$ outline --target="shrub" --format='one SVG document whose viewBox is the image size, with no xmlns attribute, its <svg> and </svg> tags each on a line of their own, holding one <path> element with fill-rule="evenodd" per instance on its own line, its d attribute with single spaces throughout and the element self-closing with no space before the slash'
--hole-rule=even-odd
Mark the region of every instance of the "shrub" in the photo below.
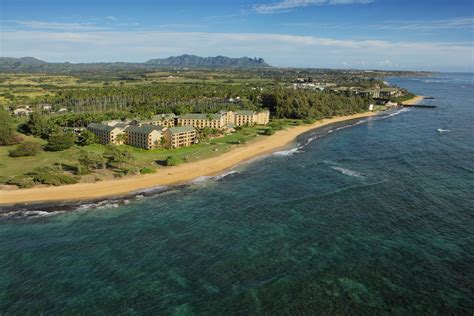
<svg viewBox="0 0 474 316">
<path fill-rule="evenodd" d="M 126 175 L 136 174 L 137 172 L 137 168 L 133 166 L 123 166 L 113 169 L 115 178 L 116 177 L 122 177 Z"/>
<path fill-rule="evenodd" d="M 168 166 L 176 166 L 184 162 L 183 161 L 181 158 L 174 156 L 168 156 L 165 161 L 165 165 Z"/>
<path fill-rule="evenodd" d="M 75 167 L 74 174 L 77 175 L 86 175 L 91 173 L 91 172 L 86 166 L 79 164 L 76 166 Z"/>
<path fill-rule="evenodd" d="M 26 141 L 18 145 L 15 149 L 10 151 L 9 154 L 10 157 L 17 157 L 36 156 L 42 149 L 41 145 L 36 142 Z"/>
<path fill-rule="evenodd" d="M 314 118 L 308 118 L 304 119 L 303 123 L 308 124 L 312 124 L 316 121 L 315 120 Z"/>
<path fill-rule="evenodd" d="M 283 125 L 279 122 L 272 122 L 268 125 L 271 127 L 276 131 L 278 130 L 282 130 L 283 129 Z"/>
<path fill-rule="evenodd" d="M 0 106 L 0 145 L 11 145 L 13 142 L 15 134 L 15 130 L 13 120 L 9 113 L 5 110 L 4 111 L 3 106 Z"/>
<path fill-rule="evenodd" d="M 31 177 L 35 183 L 48 185 L 59 186 L 65 184 L 73 184 L 78 182 L 77 179 L 69 175 L 63 173 L 54 168 L 48 167 L 44 167 L 42 168 L 38 168 L 27 174 L 27 176 Z"/>
<path fill-rule="evenodd" d="M 67 132 L 65 133 L 56 133 L 50 136 L 47 144 L 44 148 L 48 151 L 61 151 L 70 148 L 74 145 L 76 141 L 76 137 L 73 133 Z"/>
<path fill-rule="evenodd" d="M 269 127 L 265 130 L 264 135 L 273 135 L 275 132 L 275 130 L 271 127 Z"/>
<path fill-rule="evenodd" d="M 105 166 L 105 162 L 106 162 L 105 158 L 101 155 L 97 153 L 92 152 L 88 152 L 84 150 L 81 150 L 78 157 L 78 160 L 81 166 L 85 168 L 89 171 L 97 169 L 103 169 Z"/>
<path fill-rule="evenodd" d="M 24 175 L 20 175 L 22 176 L 17 176 L 8 180 L 6 183 L 11 185 L 15 185 L 19 187 L 20 188 L 29 188 L 33 187 L 35 183 L 34 182 L 32 178 Z"/>
<path fill-rule="evenodd" d="M 77 144 L 81 146 L 92 145 L 90 144 L 98 143 L 99 141 L 98 137 L 95 134 L 88 130 L 83 130 L 77 141 Z"/>
<path fill-rule="evenodd" d="M 123 163 L 129 163 L 134 160 L 134 157 L 131 151 L 125 148 L 121 148 L 117 146 L 113 145 L 108 145 L 106 150 L 103 155 L 103 157 L 107 159 L 109 167 L 110 166 L 112 166 Z"/>
<path fill-rule="evenodd" d="M 145 167 L 141 169 L 140 172 L 142 174 L 151 174 L 156 173 L 156 169 L 148 167 Z"/>
</svg>

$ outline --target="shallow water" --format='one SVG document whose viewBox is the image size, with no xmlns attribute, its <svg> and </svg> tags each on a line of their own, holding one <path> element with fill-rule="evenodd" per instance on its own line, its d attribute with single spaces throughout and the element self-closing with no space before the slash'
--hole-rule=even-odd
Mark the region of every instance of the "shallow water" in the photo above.
<svg viewBox="0 0 474 316">
<path fill-rule="evenodd" d="M 388 78 L 389 82 L 398 84 L 419 94 L 432 96 L 436 99 L 423 101 L 438 105 L 436 109 L 406 109 L 384 118 L 371 118 L 324 128 L 300 137 L 296 148 L 280 152 L 238 167 L 224 177 L 198 179 L 190 185 L 168 190 L 162 188 L 159 194 L 93 203 L 79 207 L 74 211 L 46 216 L 4 217 L 0 224 L 0 313 L 11 314 L 147 314 L 298 314 L 439 313 L 473 314 L 474 308 L 474 266 L 473 205 L 474 169 L 473 118 L 474 85 L 472 75 L 444 74 L 433 78 Z M 451 132 L 439 133 L 440 128 Z"/>
</svg>

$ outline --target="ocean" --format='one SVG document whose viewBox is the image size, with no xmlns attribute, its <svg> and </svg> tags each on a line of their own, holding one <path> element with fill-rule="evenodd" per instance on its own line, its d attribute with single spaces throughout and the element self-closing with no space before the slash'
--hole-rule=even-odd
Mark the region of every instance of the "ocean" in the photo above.
<svg viewBox="0 0 474 316">
<path fill-rule="evenodd" d="M 302 135 L 293 147 L 238 166 L 218 177 L 196 179 L 192 184 L 171 188 L 161 188 L 130 197 L 73 205 L 38 206 L 20 209 L 1 209 L 0 226 L 0 314 L 131 314 L 177 315 L 266 314 L 316 315 L 321 314 L 474 314 L 474 78 L 472 74 L 439 74 L 428 78 L 386 78 L 388 82 L 434 98 L 422 103 L 437 105 L 435 109 L 410 108 L 398 110 L 376 117 L 333 125 Z"/>
</svg>

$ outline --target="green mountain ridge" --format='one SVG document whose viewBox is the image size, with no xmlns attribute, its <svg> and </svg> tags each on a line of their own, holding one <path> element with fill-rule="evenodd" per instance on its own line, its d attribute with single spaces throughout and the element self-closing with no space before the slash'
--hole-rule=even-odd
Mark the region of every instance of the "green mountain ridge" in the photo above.
<svg viewBox="0 0 474 316">
<path fill-rule="evenodd" d="M 23 57 L 19 58 L 7 57 L 0 57 L 0 72 L 63 72 L 113 70 L 124 69 L 122 70 L 145 69 L 174 68 L 228 68 L 235 69 L 242 68 L 246 69 L 253 68 L 262 68 L 271 67 L 261 58 L 252 58 L 246 57 L 236 58 L 232 58 L 224 56 L 208 57 L 203 57 L 185 54 L 180 56 L 176 56 L 160 59 L 152 59 L 142 63 L 112 62 L 82 63 L 72 63 L 68 62 L 60 63 L 52 63 L 41 60 L 34 57 Z"/>
</svg>

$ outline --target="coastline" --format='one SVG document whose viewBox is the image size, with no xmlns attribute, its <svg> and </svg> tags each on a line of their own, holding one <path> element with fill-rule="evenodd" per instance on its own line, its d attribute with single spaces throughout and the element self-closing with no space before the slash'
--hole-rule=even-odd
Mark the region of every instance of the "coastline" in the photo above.
<svg viewBox="0 0 474 316">
<path fill-rule="evenodd" d="M 9 191 L 0 191 L 0 205 L 5 206 L 19 204 L 43 202 L 76 201 L 97 199 L 125 195 L 138 191 L 160 186 L 176 185 L 183 184 L 199 177 L 216 175 L 236 165 L 278 150 L 295 141 L 296 137 L 314 129 L 331 124 L 349 120 L 374 116 L 379 112 L 365 112 L 358 114 L 331 118 L 311 124 L 298 126 L 277 132 L 271 136 L 263 136 L 247 144 L 239 146 L 223 154 L 218 156 L 176 166 L 159 169 L 156 173 L 147 175 L 138 175 L 123 179 L 109 180 L 92 183 L 83 183 L 54 187 L 47 187 L 24 189 Z M 417 97 L 409 101 L 419 102 L 423 98 Z"/>
<path fill-rule="evenodd" d="M 402 105 L 414 105 L 419 103 L 426 97 L 424 96 L 416 96 L 413 98 L 402 102 Z"/>
</svg>

